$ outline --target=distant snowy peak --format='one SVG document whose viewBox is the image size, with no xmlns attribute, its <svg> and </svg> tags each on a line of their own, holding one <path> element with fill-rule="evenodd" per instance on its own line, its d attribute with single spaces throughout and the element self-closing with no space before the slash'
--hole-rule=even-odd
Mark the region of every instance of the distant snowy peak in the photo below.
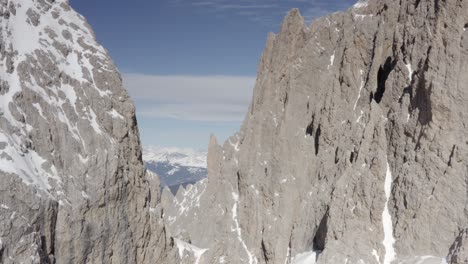
<svg viewBox="0 0 468 264">
<path fill-rule="evenodd" d="M 197 151 L 192 149 L 186 148 L 177 148 L 173 147 L 169 148 L 153 146 L 148 146 L 143 148 L 143 160 L 148 163 L 153 162 L 158 163 L 165 162 L 174 165 L 182 166 L 186 167 L 205 168 L 207 167 L 207 151 Z"/>
<path fill-rule="evenodd" d="M 193 184 L 207 177 L 207 152 L 203 151 L 197 151 L 192 149 L 180 148 L 168 148 L 152 146 L 143 147 L 143 159 L 148 170 L 153 172 L 160 177 L 161 187 L 168 186 L 175 195 L 180 186 L 186 186 L 189 184 Z"/>
</svg>

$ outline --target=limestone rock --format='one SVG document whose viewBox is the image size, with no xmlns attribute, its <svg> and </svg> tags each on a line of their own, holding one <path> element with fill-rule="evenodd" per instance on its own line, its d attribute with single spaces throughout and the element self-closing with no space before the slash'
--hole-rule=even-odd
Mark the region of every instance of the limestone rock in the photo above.
<svg viewBox="0 0 468 264">
<path fill-rule="evenodd" d="M 147 175 L 141 158 L 141 148 L 133 104 L 123 87 L 121 78 L 105 49 L 96 42 L 94 34 L 82 16 L 76 13 L 65 0 L 0 0 L 0 216 L 0 263 L 120 263 L 170 263 L 165 260 L 173 255 L 162 221 L 159 200 L 159 187 L 151 175 Z M 150 189 L 150 183 L 156 185 Z"/>
<path fill-rule="evenodd" d="M 449 253 L 448 260 L 452 263 L 456 264 L 463 263 L 468 263 L 468 229 L 464 229 L 456 239 L 454 243 L 451 248 L 450 255 Z"/>
<path fill-rule="evenodd" d="M 354 263 L 419 263 L 423 264 L 464 261 L 466 246 L 460 231 L 468 227 L 468 140 L 466 130 L 468 122 L 468 35 L 467 30 L 468 2 L 454 0 L 440 1 L 418 0 L 371 0 L 359 2 L 348 10 L 318 19 L 308 27 L 297 10 L 290 11 L 278 34 L 270 34 L 259 67 L 257 81 L 249 111 L 239 132 L 220 146 L 212 138 L 209 149 L 208 180 L 180 192 L 171 204 L 169 196 L 163 205 L 169 234 L 204 251 L 199 263 L 299 263 L 300 258 L 317 256 L 317 264 Z M 194 199 L 198 202 L 183 203 Z"/>
</svg>

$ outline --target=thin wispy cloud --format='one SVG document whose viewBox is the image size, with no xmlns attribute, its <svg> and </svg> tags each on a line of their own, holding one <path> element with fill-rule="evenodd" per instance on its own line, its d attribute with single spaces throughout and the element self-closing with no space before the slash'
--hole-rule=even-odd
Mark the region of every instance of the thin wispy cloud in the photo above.
<svg viewBox="0 0 468 264">
<path fill-rule="evenodd" d="M 255 81 L 255 77 L 223 76 L 199 76 L 173 75 L 169 76 L 136 74 L 124 74 L 125 85 L 137 104 L 138 115 L 150 118 L 167 118 L 181 120 L 227 122 L 238 122 L 242 121 L 247 110 L 251 97 Z M 282 1 L 276 0 L 165 0 L 174 5 L 187 5 L 193 8 L 209 13 L 216 12 L 217 15 L 223 15 L 227 18 L 234 15 L 237 20 L 241 17 L 248 18 L 256 23 L 261 23 L 271 26 L 272 30 L 277 29 L 281 21 L 291 8 L 299 8 L 307 22 L 330 13 L 350 7 L 357 0 L 286 0 Z"/>
<path fill-rule="evenodd" d="M 175 5 L 190 5 L 205 12 L 210 13 L 214 12 L 219 16 L 223 16 L 227 18 L 234 16 L 232 15 L 242 16 L 250 20 L 272 28 L 276 29 L 281 22 L 285 14 L 292 8 L 299 8 L 307 23 L 319 17 L 327 15 L 334 12 L 344 10 L 352 6 L 357 0 L 285 0 L 281 1 L 277 0 L 169 0 Z"/>
<path fill-rule="evenodd" d="M 137 111 L 140 116 L 151 118 L 167 118 L 180 120 L 201 121 L 226 122 L 238 122 L 242 121 L 247 111 L 256 77 L 222 76 L 166 76 L 135 74 L 124 74 L 124 83 L 130 94 L 135 101 L 137 106 Z"/>
</svg>

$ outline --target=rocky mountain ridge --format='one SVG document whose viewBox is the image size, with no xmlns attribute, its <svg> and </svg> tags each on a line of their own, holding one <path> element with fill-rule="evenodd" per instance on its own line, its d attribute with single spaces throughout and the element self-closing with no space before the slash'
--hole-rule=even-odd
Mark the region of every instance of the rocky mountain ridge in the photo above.
<svg viewBox="0 0 468 264">
<path fill-rule="evenodd" d="M 289 12 L 278 34 L 270 34 L 259 67 L 257 82 L 249 111 L 240 131 L 220 146 L 214 137 L 210 141 L 207 161 L 208 178 L 178 191 L 175 197 L 165 188 L 161 196 L 158 177 L 145 171 L 133 104 L 122 86 L 121 77 L 104 48 L 97 43 L 89 26 L 64 0 L 0 0 L 0 238 L 0 263 L 243 263 L 394 264 L 467 263 L 468 207 L 468 140 L 466 134 L 468 106 L 468 51 L 467 32 L 468 3 L 463 1 L 381 0 L 360 1 L 346 12 L 332 14 L 306 25 L 298 10 Z"/>
<path fill-rule="evenodd" d="M 0 0 L 0 235 L 0 263 L 135 263 L 170 263 L 165 259 L 170 253 L 169 244 L 157 205 L 160 196 L 157 178 L 146 173 L 141 157 L 141 148 L 133 103 L 122 86 L 121 77 L 105 49 L 96 42 L 93 32 L 83 17 L 75 12 L 65 0 Z"/>
<path fill-rule="evenodd" d="M 257 81 L 249 111 L 240 131 L 221 146 L 212 138 L 208 155 L 208 179 L 177 195 L 174 200 L 168 191 L 163 193 L 163 206 L 169 234 L 204 251 L 200 257 L 189 250 L 180 250 L 181 263 L 225 263 L 300 263 L 305 260 L 328 264 L 343 263 L 395 264 L 466 263 L 468 259 L 465 239 L 468 222 L 468 173 L 467 169 L 468 143 L 466 132 L 468 99 L 467 26 L 468 4 L 462 1 L 386 0 L 360 1 L 347 11 L 318 19 L 308 27 L 297 10 L 290 11 L 278 34 L 270 34 L 259 67 Z"/>
</svg>

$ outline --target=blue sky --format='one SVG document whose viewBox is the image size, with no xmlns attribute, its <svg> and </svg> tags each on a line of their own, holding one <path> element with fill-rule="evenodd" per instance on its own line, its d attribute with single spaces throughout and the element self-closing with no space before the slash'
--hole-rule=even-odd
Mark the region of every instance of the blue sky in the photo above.
<svg viewBox="0 0 468 264">
<path fill-rule="evenodd" d="M 238 130 L 246 112 L 250 101 L 259 59 L 263 50 L 268 32 L 277 32 L 282 21 L 288 10 L 295 7 L 299 9 L 308 22 L 317 17 L 350 7 L 357 0 L 152 0 L 119 0 L 107 1 L 85 0 L 70 0 L 72 6 L 86 17 L 96 33 L 99 42 L 106 47 L 123 75 L 125 84 L 135 102 L 142 141 L 144 145 L 174 146 L 206 149 L 210 134 L 214 134 L 222 141 Z"/>
</svg>

